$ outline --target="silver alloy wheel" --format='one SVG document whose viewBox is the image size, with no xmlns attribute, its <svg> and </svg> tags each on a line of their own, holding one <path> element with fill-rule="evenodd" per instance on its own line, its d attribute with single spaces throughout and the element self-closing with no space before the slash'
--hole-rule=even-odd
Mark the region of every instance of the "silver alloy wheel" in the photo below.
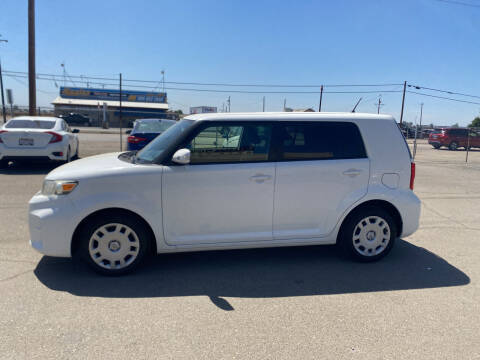
<svg viewBox="0 0 480 360">
<path fill-rule="evenodd" d="M 382 218 L 378 216 L 368 216 L 360 221 L 354 228 L 352 241 L 355 248 L 362 256 L 374 256 L 383 252 L 387 247 L 390 241 L 391 232 L 388 223 Z"/>
<path fill-rule="evenodd" d="M 95 230 L 89 241 L 89 254 L 92 260 L 98 265 L 103 268 L 111 270 L 117 270 L 122 269 L 130 265 L 137 257 L 139 253 L 140 245 L 139 239 L 136 233 L 127 225 L 116 223 L 111 223 L 102 226 Z"/>
</svg>

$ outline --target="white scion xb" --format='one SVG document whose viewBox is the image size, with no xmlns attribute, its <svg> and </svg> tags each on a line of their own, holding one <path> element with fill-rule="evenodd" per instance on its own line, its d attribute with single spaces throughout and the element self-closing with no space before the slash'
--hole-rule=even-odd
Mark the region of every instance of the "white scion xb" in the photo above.
<svg viewBox="0 0 480 360">
<path fill-rule="evenodd" d="M 79 143 L 78 136 L 75 134 L 79 132 L 76 128 L 72 131 L 68 125 L 63 119 L 52 117 L 28 116 L 16 117 L 10 120 L 0 128 L 0 167 L 6 167 L 10 161 L 27 160 L 39 160 L 68 162 L 73 158 L 78 157 Z"/>
<path fill-rule="evenodd" d="M 405 237 L 415 232 L 419 225 L 420 201 L 413 192 L 415 169 L 408 147 L 392 116 L 344 113 L 229 113 L 225 114 L 204 114 L 188 116 L 170 128 L 139 152 L 113 153 L 89 157 L 57 168 L 46 176 L 42 190 L 31 199 L 29 221 L 32 246 L 43 254 L 62 257 L 80 256 L 96 270 L 106 274 L 119 274 L 132 270 L 150 253 L 323 244 L 337 244 L 350 256 L 361 261 L 379 260 L 390 251 L 397 237 Z"/>
</svg>

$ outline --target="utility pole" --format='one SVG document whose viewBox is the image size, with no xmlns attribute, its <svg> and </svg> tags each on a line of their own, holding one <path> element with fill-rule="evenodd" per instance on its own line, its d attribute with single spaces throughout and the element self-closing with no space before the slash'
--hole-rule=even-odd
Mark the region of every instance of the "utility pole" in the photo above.
<svg viewBox="0 0 480 360">
<path fill-rule="evenodd" d="M 380 107 L 384 105 L 382 102 L 381 97 L 381 96 L 380 94 L 378 101 L 377 105 L 376 103 L 377 107 L 377 114 L 380 114 Z"/>
<path fill-rule="evenodd" d="M 403 122 L 403 118 L 404 108 L 405 98 L 407 83 L 407 81 L 404 81 L 403 91 L 402 102 L 401 112 L 400 119 L 400 126 L 402 126 Z"/>
<path fill-rule="evenodd" d="M 119 77 L 119 114 L 120 132 L 120 151 L 123 151 L 122 132 L 122 89 L 122 75 L 120 72 Z"/>
<path fill-rule="evenodd" d="M 423 138 L 422 123 L 423 109 L 424 103 L 421 103 L 421 104 L 420 121 L 419 119 L 420 130 L 421 138 Z"/>
<path fill-rule="evenodd" d="M 162 92 L 165 93 L 165 71 L 163 70 L 161 71 L 162 77 Z"/>
<path fill-rule="evenodd" d="M 29 115 L 33 117 L 36 113 L 36 80 L 35 57 L 35 0 L 28 0 L 28 52 L 29 84 Z"/>
<path fill-rule="evenodd" d="M 285 113 L 286 109 L 286 97 L 284 100 L 283 110 Z"/>
<path fill-rule="evenodd" d="M 265 96 L 263 96 L 263 112 L 265 112 Z"/>
<path fill-rule="evenodd" d="M 230 96 L 229 96 L 227 101 L 228 111 L 229 112 L 231 112 L 231 101 Z"/>
<path fill-rule="evenodd" d="M 0 87 L 2 104 L 2 108 L 3 120 L 5 124 L 6 122 L 6 113 L 4 97 L 3 80 L 2 70 L 1 65 L 1 60 L 0 63 Z M 5 39 L 0 39 L 0 42 L 4 42 L 6 43 L 9 41 Z"/>
<path fill-rule="evenodd" d="M 319 108 L 319 110 L 317 111 L 321 112 L 322 105 L 323 91 L 323 85 L 321 85 L 320 90 Z"/>
</svg>

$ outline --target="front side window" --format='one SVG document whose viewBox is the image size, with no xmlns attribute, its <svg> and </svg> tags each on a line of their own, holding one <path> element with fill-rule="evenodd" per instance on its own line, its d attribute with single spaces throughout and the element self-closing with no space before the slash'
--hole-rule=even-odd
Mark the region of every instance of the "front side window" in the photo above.
<svg viewBox="0 0 480 360">
<path fill-rule="evenodd" d="M 280 134 L 281 156 L 282 160 L 314 160 L 337 159 L 343 159 L 366 158 L 366 153 L 362 138 L 357 126 L 355 124 L 346 122 L 311 122 L 313 123 L 286 124 L 280 127 Z"/>
<path fill-rule="evenodd" d="M 139 163 L 150 163 L 154 162 L 163 155 L 166 149 L 180 138 L 195 122 L 191 120 L 183 119 L 174 125 L 170 127 L 160 135 L 158 136 L 141 150 L 137 153 L 136 158 Z"/>
<path fill-rule="evenodd" d="M 256 162 L 268 160 L 271 137 L 271 126 L 267 125 L 253 124 L 238 125 L 236 124 L 221 125 L 209 126 L 200 131 L 187 146 L 191 152 L 190 164 L 197 164 L 220 163 L 245 162 Z"/>
</svg>

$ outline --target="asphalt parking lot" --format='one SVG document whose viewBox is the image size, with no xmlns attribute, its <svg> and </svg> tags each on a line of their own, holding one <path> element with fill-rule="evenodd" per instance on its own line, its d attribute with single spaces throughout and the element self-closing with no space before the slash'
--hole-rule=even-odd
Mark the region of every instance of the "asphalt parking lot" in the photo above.
<svg viewBox="0 0 480 360">
<path fill-rule="evenodd" d="M 469 165 L 465 165 L 465 151 L 434 150 L 422 142 L 417 151 L 417 174 L 415 190 L 422 201 L 421 228 L 413 236 L 399 240 L 391 254 L 381 262 L 370 264 L 353 263 L 338 257 L 333 247 L 309 247 L 158 255 L 150 264 L 130 276 L 111 278 L 98 276 L 82 265 L 69 260 L 43 257 L 28 246 L 27 202 L 40 187 L 44 176 L 53 167 L 44 165 L 21 165 L 0 171 L 0 359 L 94 358 L 177 359 L 399 359 L 480 359 L 480 150 L 469 152 Z M 118 134 L 102 134 L 80 133 L 80 157 L 118 150 Z"/>
</svg>

